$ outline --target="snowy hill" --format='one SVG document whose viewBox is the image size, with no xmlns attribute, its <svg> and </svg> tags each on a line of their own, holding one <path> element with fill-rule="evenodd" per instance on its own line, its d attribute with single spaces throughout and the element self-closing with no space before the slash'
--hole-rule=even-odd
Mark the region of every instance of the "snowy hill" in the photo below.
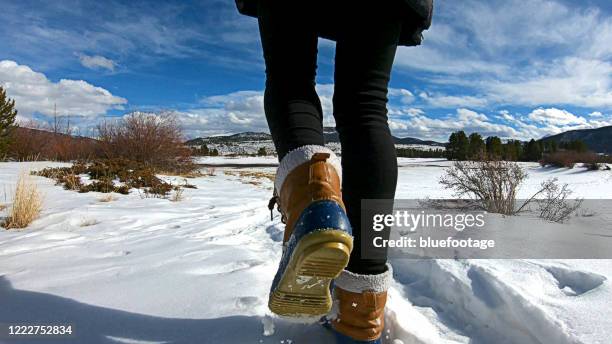
<svg viewBox="0 0 612 344">
<path fill-rule="evenodd" d="M 545 142 L 554 141 L 561 143 L 577 140 L 581 140 L 588 146 L 590 150 L 600 153 L 612 154 L 612 126 L 607 126 L 594 129 L 588 129 L 572 130 L 540 139 Z"/>
<path fill-rule="evenodd" d="M 185 200 L 178 202 L 142 197 L 136 192 L 126 195 L 115 195 L 115 201 L 101 203 L 99 193 L 80 193 L 64 190 L 45 177 L 33 177 L 45 195 L 44 211 L 40 219 L 24 230 L 0 231 L 0 323 L 71 323 L 75 329 L 74 337 L 66 339 L 0 339 L 0 343 L 164 343 L 333 343 L 331 334 L 317 324 L 299 324 L 271 315 L 266 306 L 268 290 L 281 254 L 282 226 L 277 215 L 271 222 L 266 205 L 271 194 L 273 167 L 265 168 L 217 168 L 213 175 L 188 180 L 198 189 L 185 189 Z M 387 309 L 384 342 L 388 344 L 489 343 L 608 343 L 612 332 L 612 260 L 415 260 L 391 259 L 395 273 Z M 544 180 L 552 176 L 572 185 L 578 197 L 610 198 L 612 175 L 609 171 L 551 169 L 525 163 L 530 176 L 519 197 L 527 196 Z M 451 197 L 450 193 L 439 186 L 437 179 L 449 165 L 449 161 L 433 159 L 400 159 L 398 198 Z M 45 162 L 29 163 L 0 163 L 0 181 L 9 196 L 20 171 L 64 164 Z M 211 162 L 223 163 L 224 159 L 239 163 L 245 158 L 210 157 Z M 183 178 L 164 177 L 179 184 Z"/>
<path fill-rule="evenodd" d="M 205 145 L 210 149 L 217 149 L 220 155 L 250 155 L 257 154 L 260 148 L 264 148 L 268 154 L 275 154 L 275 148 L 270 134 L 257 132 L 245 132 L 235 134 L 195 138 L 185 142 L 185 145 L 198 148 Z M 409 137 L 403 138 L 393 137 L 395 143 L 397 148 L 410 148 L 420 150 L 427 150 L 444 149 L 444 144 L 433 141 L 427 141 Z M 338 135 L 334 127 L 324 127 L 323 129 L 325 142 L 328 147 L 337 153 L 340 153 L 340 145 Z"/>
</svg>

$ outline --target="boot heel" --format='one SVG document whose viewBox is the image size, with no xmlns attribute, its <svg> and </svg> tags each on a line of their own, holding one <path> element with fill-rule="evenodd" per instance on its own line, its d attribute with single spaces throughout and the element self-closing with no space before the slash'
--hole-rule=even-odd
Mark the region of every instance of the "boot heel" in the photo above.
<svg viewBox="0 0 612 344">
<path fill-rule="evenodd" d="M 330 290 L 330 282 L 341 273 L 348 263 L 352 246 L 352 237 L 342 230 L 322 229 L 305 236 L 296 247 L 293 255 L 280 281 L 270 295 L 269 304 L 270 310 L 277 314 L 287 316 L 316 316 L 328 313 L 332 305 Z"/>
<path fill-rule="evenodd" d="M 352 246 L 351 238 L 346 235 L 345 232 L 334 230 L 326 230 L 323 232 L 317 233 L 313 233 L 313 235 L 325 236 L 327 240 L 321 243 L 312 245 L 304 249 L 296 265 L 297 275 L 332 279 L 338 276 L 348 263 Z M 307 237 L 303 240 L 311 239 Z"/>
<path fill-rule="evenodd" d="M 288 316 L 314 316 L 328 313 L 332 304 L 330 292 L 330 283 L 341 273 L 348 263 L 353 246 L 353 239 L 348 219 L 343 209 L 334 201 L 325 200 L 313 203 L 303 211 L 289 240 L 271 290 L 269 301 L 269 309 L 276 314 Z"/>
</svg>

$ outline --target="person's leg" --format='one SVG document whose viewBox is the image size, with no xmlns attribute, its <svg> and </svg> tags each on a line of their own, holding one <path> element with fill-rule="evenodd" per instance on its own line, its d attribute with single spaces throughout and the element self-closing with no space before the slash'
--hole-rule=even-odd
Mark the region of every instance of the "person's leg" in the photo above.
<svg viewBox="0 0 612 344">
<path fill-rule="evenodd" d="M 355 245 L 347 270 L 362 274 L 376 274 L 386 271 L 386 251 L 376 252 L 380 259 L 363 259 L 362 254 L 362 244 L 371 245 L 371 238 L 367 234 L 374 234 L 370 227 L 362 231 L 361 223 L 361 199 L 394 199 L 397 180 L 397 163 L 394 143 L 387 123 L 387 93 L 391 70 L 401 29 L 401 22 L 399 18 L 393 18 L 390 13 L 382 11 L 378 13 L 368 13 L 368 19 L 347 26 L 347 31 L 339 37 L 336 48 L 335 69 L 335 86 L 333 102 L 336 127 L 340 137 L 342 149 L 343 182 L 342 186 L 343 198 L 353 230 Z M 367 251 L 372 254 L 375 250 L 370 246 Z"/>
<path fill-rule="evenodd" d="M 388 290 L 392 277 L 391 266 L 387 264 L 387 250 L 373 248 L 372 239 L 375 235 L 389 236 L 388 229 L 382 232 L 375 233 L 369 225 L 361 221 L 361 199 L 394 199 L 397 180 L 397 164 L 395 148 L 387 121 L 387 92 L 390 74 L 401 30 L 401 20 L 393 16 L 396 11 L 384 6 L 379 9 L 369 9 L 365 12 L 348 15 L 354 22 L 345 26 L 337 40 L 335 66 L 334 115 L 341 142 L 343 178 L 342 189 L 343 199 L 354 234 L 354 246 L 348 266 L 334 281 L 334 296 L 338 305 L 337 315 L 331 323 L 339 343 L 363 343 L 380 344 L 384 325 L 384 312 Z M 363 257 L 367 247 L 369 257 Z"/>
<path fill-rule="evenodd" d="M 280 161 L 288 151 L 304 145 L 323 145 L 322 116 L 321 104 L 315 89 L 315 80 L 317 64 L 317 49 L 318 37 L 312 20 L 307 20 L 307 6 L 298 9 L 296 4 L 290 5 L 284 1 L 273 1 L 261 0 L 259 7 L 259 26 L 266 68 L 266 84 L 264 98 L 264 107 L 267 121 Z M 287 15 L 299 11 L 298 15 Z"/>
<path fill-rule="evenodd" d="M 260 0 L 259 20 L 266 70 L 265 112 L 279 158 L 279 165 L 275 178 L 275 194 L 268 206 L 272 209 L 276 200 L 285 225 L 282 257 L 271 287 L 268 305 L 273 313 L 290 316 L 309 316 L 326 314 L 331 308 L 330 282 L 347 266 L 353 241 L 349 222 L 343 207 L 340 191 L 341 166 L 339 158 L 323 144 L 321 105 L 315 90 L 317 35 L 312 18 L 316 18 L 315 7 L 307 2 Z"/>
</svg>

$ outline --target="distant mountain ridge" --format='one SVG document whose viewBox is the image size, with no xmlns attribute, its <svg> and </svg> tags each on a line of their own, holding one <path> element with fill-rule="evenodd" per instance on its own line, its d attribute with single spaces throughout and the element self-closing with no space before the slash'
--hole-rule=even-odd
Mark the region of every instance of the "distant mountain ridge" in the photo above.
<svg viewBox="0 0 612 344">
<path fill-rule="evenodd" d="M 603 153 L 612 154 L 612 125 L 603 127 L 592 129 L 586 129 L 572 130 L 540 139 L 541 141 L 546 142 L 555 141 L 559 143 L 567 142 L 575 140 L 581 140 L 588 146 L 589 150 L 599 153 Z"/>
<path fill-rule="evenodd" d="M 264 141 L 273 140 L 270 134 L 259 132 L 243 132 L 238 134 L 216 136 L 202 137 L 197 138 L 186 141 L 185 144 L 189 146 L 198 146 L 209 143 L 226 143 L 230 142 L 234 143 L 250 141 Z M 446 144 L 429 140 L 425 140 L 409 137 L 400 138 L 393 136 L 394 144 L 414 144 L 434 146 L 438 146 L 442 147 Z M 334 127 L 323 127 L 323 133 L 325 142 L 339 142 L 339 136 Z"/>
<path fill-rule="evenodd" d="M 208 143 L 226 143 L 231 142 L 238 143 L 236 142 L 257 141 L 262 141 L 273 140 L 270 134 L 259 132 L 243 132 L 235 134 L 228 135 L 224 135 L 204 137 L 200 137 L 186 141 L 185 144 L 189 146 L 197 146 L 202 145 Z"/>
</svg>

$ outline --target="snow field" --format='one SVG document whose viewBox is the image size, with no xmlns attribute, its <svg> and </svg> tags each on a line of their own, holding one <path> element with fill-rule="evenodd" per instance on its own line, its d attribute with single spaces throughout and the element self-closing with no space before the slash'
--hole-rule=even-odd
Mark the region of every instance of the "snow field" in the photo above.
<svg viewBox="0 0 612 344">
<path fill-rule="evenodd" d="M 44 195 L 43 215 L 24 231 L 0 231 L 0 323 L 27 321 L 69 321 L 75 324 L 77 335 L 71 342 L 105 343 L 332 343 L 333 336 L 317 324 L 303 324 L 272 316 L 267 308 L 267 293 L 281 253 L 282 229 L 278 216 L 271 222 L 266 205 L 272 191 L 272 182 L 266 178 L 248 177 L 223 172 L 233 169 L 218 167 L 214 175 L 187 180 L 198 189 L 185 189 L 183 201 L 173 202 L 163 199 L 143 199 L 135 191 L 128 195 L 116 195 L 112 202 L 100 202 L 104 194 L 66 191 L 47 178 L 34 177 Z M 612 260 L 411 260 L 391 259 L 395 273 L 387 309 L 385 343 L 606 343 L 612 332 L 612 290 L 610 284 Z M 570 184 L 578 197 L 611 198 L 610 171 L 586 172 L 580 169 L 545 169 L 533 164 L 525 164 L 530 176 L 520 197 L 529 194 L 544 180 L 553 176 Z M 449 163 L 438 159 L 401 159 L 397 198 L 452 197 L 451 193 L 438 187 L 437 180 Z M 30 163 L 0 163 L 0 182 L 6 191 L 5 204 L 10 202 L 10 190 L 21 170 L 64 165 L 48 162 Z M 274 172 L 274 167 L 252 169 L 257 171 Z M 178 184 L 183 178 L 166 177 Z M 0 343 L 15 343 L 0 337 Z"/>
</svg>

